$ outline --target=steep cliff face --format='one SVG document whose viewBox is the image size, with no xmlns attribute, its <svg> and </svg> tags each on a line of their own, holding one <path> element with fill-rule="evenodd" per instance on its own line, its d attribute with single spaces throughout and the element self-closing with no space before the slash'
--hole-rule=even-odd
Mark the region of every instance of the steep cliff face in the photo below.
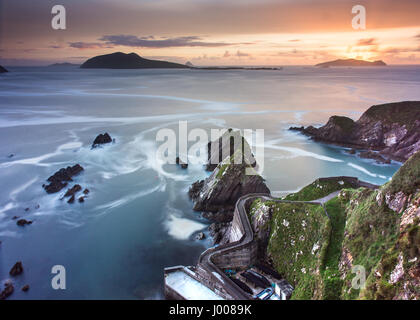
<svg viewBox="0 0 420 320">
<path fill-rule="evenodd" d="M 338 195 L 324 204 L 330 218 L 323 221 L 321 211 L 312 205 L 299 203 L 264 203 L 272 212 L 271 219 L 263 225 L 269 227 L 269 237 L 266 252 L 275 267 L 296 288 L 291 298 L 298 299 L 420 299 L 420 152 L 416 152 L 399 170 L 390 182 L 377 189 L 345 185 Z M 329 183 L 317 181 L 303 189 L 306 190 L 288 197 L 298 201 L 313 200 L 314 195 L 324 195 L 334 189 L 340 190 L 335 177 Z M 354 267 L 364 270 L 366 281 L 363 285 L 355 279 Z M 256 211 L 263 204 L 257 200 L 252 207 Z M 318 187 L 322 185 L 329 186 L 324 193 Z M 314 250 L 319 250 L 318 256 Z"/>
<path fill-rule="evenodd" d="M 221 211 L 232 211 L 237 200 L 242 196 L 251 193 L 271 193 L 265 184 L 264 179 L 253 170 L 253 168 L 245 163 L 238 163 L 235 159 L 240 159 L 242 154 L 241 150 L 237 150 L 232 156 L 227 158 L 221 162 L 207 179 L 194 183 L 190 189 L 189 194 L 194 203 L 194 210 L 199 211 L 216 212 Z M 247 169 L 254 172 L 254 174 L 248 174 Z"/>
<path fill-rule="evenodd" d="M 404 101 L 406 102 L 391 103 L 372 106 L 356 122 L 351 119 L 346 117 L 334 116 L 330 118 L 327 124 L 319 128 L 311 126 L 304 128 L 292 128 L 290 129 L 298 130 L 311 137 L 315 140 L 343 145 L 361 149 L 367 149 L 378 151 L 380 156 L 404 162 L 415 153 L 420 150 L 420 101 Z M 375 153 L 364 153 L 369 157 L 375 157 Z"/>
</svg>

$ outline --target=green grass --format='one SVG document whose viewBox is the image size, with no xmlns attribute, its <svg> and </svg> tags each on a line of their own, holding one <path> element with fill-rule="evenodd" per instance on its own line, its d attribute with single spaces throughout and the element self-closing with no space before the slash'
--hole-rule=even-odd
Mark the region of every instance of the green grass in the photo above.
<svg viewBox="0 0 420 320">
<path fill-rule="evenodd" d="M 330 218 L 331 228 L 329 244 L 326 248 L 326 250 L 322 264 L 321 272 L 324 285 L 322 298 L 328 300 L 336 300 L 340 299 L 343 282 L 340 278 L 339 265 L 341 255 L 346 219 L 345 207 L 346 203 L 338 197 L 336 197 L 327 202 L 325 206 Z"/>
<path fill-rule="evenodd" d="M 346 188 L 351 188 L 358 187 L 351 181 L 344 178 L 346 177 L 329 177 L 327 178 L 320 178 L 314 181 L 314 182 L 303 188 L 298 192 L 287 195 L 284 199 L 286 200 L 299 201 L 310 201 L 322 198 L 336 191 Z"/>
<path fill-rule="evenodd" d="M 383 255 L 396 241 L 399 233 L 398 226 L 398 215 L 391 210 L 385 205 L 379 206 L 376 201 L 376 196 L 378 191 L 374 191 L 366 189 L 360 189 L 356 190 L 346 190 L 350 200 L 346 208 L 347 216 L 347 221 L 345 229 L 346 236 L 343 242 L 343 246 L 349 251 L 353 258 L 352 265 L 360 265 L 364 267 L 368 276 L 377 264 Z M 355 276 L 348 269 L 343 287 L 342 299 L 354 299 L 359 297 L 360 290 L 351 288 L 351 279 Z"/>
<path fill-rule="evenodd" d="M 329 242 L 330 227 L 329 221 L 320 205 L 302 204 L 279 203 L 272 201 L 267 201 L 264 205 L 270 205 L 273 209 L 273 216 L 271 220 L 270 231 L 270 238 L 267 250 L 268 255 L 272 260 L 277 271 L 285 277 L 295 288 L 291 299 L 311 299 L 318 294 L 321 294 L 322 280 L 320 275 L 323 247 L 328 246 Z M 258 206 L 258 202 L 253 205 Z"/>
<path fill-rule="evenodd" d="M 379 120 L 384 122 L 388 124 L 395 123 L 395 122 L 405 126 L 409 130 L 415 126 L 415 120 L 420 118 L 420 103 L 405 101 L 407 102 L 392 103 L 377 105 L 371 107 L 363 114 L 374 120 Z"/>
<path fill-rule="evenodd" d="M 331 118 L 330 116 L 329 122 L 332 122 L 341 128 L 344 133 L 351 133 L 354 127 L 355 123 L 352 119 L 344 116 L 332 116 Z"/>
<path fill-rule="evenodd" d="M 393 194 L 401 191 L 408 195 L 416 192 L 416 190 L 420 189 L 420 152 L 417 152 L 404 163 L 394 175 L 389 183 L 384 187 L 384 193 L 389 192 Z"/>
</svg>

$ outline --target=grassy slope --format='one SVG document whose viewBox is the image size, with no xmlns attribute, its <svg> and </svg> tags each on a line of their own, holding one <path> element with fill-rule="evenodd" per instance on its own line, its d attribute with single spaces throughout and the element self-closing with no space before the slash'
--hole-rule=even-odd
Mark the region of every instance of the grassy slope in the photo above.
<svg viewBox="0 0 420 320">
<path fill-rule="evenodd" d="M 273 215 L 270 224 L 270 238 L 267 250 L 268 256 L 272 258 L 274 267 L 295 287 L 292 299 L 383 299 L 420 297 L 420 219 L 416 218 L 413 222 L 400 230 L 400 215 L 388 208 L 385 201 L 377 201 L 378 194 L 393 194 L 402 191 L 411 199 L 408 207 L 417 206 L 420 201 L 420 152 L 412 157 L 400 168 L 391 181 L 377 190 L 362 188 L 353 188 L 347 184 L 339 184 L 336 179 L 319 179 L 307 186 L 297 193 L 289 195 L 284 199 L 289 200 L 308 201 L 323 197 L 337 190 L 343 189 L 339 195 L 325 204 L 330 220 L 326 218 L 320 206 L 307 204 L 279 203 L 270 201 L 263 203 L 273 208 Z M 356 274 L 351 272 L 351 266 L 360 265 L 365 268 L 367 280 L 365 289 L 359 290 L 353 289 L 351 283 Z M 403 257 L 404 277 L 395 283 L 389 280 L 398 263 L 399 257 Z M 263 204 L 258 199 L 253 205 L 251 212 Z M 320 246 L 314 255 L 312 251 L 316 243 Z M 301 226 L 304 219 L 306 227 Z"/>
<path fill-rule="evenodd" d="M 378 192 L 361 188 L 357 190 L 346 190 L 344 197 L 347 204 L 345 209 L 346 213 L 346 222 L 345 233 L 346 235 L 342 244 L 344 249 L 352 256 L 352 266 L 359 265 L 364 267 L 366 271 L 366 275 L 369 276 L 376 265 L 384 254 L 395 242 L 398 236 L 398 215 L 383 204 L 379 206 L 376 201 L 376 196 Z M 360 291 L 352 288 L 351 282 L 355 275 L 348 268 L 344 268 L 341 273 L 345 276 L 342 291 L 341 299 L 354 299 L 359 297 Z"/>
<path fill-rule="evenodd" d="M 315 295 L 322 296 L 322 284 L 321 273 L 323 256 L 329 244 L 330 226 L 328 219 L 322 209 L 319 205 L 278 203 L 271 201 L 266 201 L 264 205 L 273 207 L 273 216 L 271 220 L 271 225 L 270 238 L 268 246 L 268 256 L 273 260 L 275 269 L 286 278 L 296 288 L 291 299 L 310 299 Z M 263 204 L 257 199 L 253 205 L 251 212 Z M 318 245 L 318 249 L 314 250 Z"/>
<path fill-rule="evenodd" d="M 325 197 L 333 192 L 346 188 L 352 188 L 353 185 L 341 177 L 332 177 L 330 178 L 320 178 L 316 180 L 312 183 L 305 187 L 300 190 L 299 192 L 290 194 L 285 197 L 285 200 L 302 201 L 309 201 L 314 200 Z"/>
</svg>

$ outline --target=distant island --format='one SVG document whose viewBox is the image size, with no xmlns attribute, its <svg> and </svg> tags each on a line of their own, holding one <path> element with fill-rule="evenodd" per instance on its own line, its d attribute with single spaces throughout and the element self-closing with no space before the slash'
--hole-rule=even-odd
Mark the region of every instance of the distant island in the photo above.
<svg viewBox="0 0 420 320">
<path fill-rule="evenodd" d="M 163 68 L 190 68 L 183 64 L 174 63 L 165 61 L 153 60 L 146 59 L 141 57 L 135 53 L 131 53 L 127 54 L 120 52 L 115 53 L 97 56 L 89 59 L 80 66 L 80 68 L 93 68 L 116 69 L 140 69 Z"/>
<path fill-rule="evenodd" d="M 317 67 L 340 67 L 344 66 L 350 67 L 348 66 L 355 67 L 376 66 L 386 66 L 386 63 L 381 60 L 374 61 L 372 62 L 363 60 L 351 59 L 340 59 L 332 61 L 331 61 L 318 64 L 314 65 Z"/>
<path fill-rule="evenodd" d="M 8 70 L 1 66 L 0 67 L 0 73 L 4 73 L 8 72 Z"/>
<path fill-rule="evenodd" d="M 280 70 L 284 69 L 281 67 L 232 67 L 222 67 L 213 66 L 209 67 L 191 67 L 191 69 L 208 70 L 214 70 L 218 71 L 229 70 Z"/>
<path fill-rule="evenodd" d="M 46 66 L 50 68 L 53 67 L 51 68 L 56 68 L 58 67 L 60 68 L 67 67 L 65 68 L 70 67 L 80 67 L 80 65 L 78 64 L 74 64 L 66 62 L 62 63 L 57 63 Z"/>
</svg>

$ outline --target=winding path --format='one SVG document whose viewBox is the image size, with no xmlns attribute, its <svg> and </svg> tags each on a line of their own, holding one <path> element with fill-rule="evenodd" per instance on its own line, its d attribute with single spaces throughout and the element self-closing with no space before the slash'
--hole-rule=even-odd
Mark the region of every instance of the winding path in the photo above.
<svg viewBox="0 0 420 320">
<path fill-rule="evenodd" d="M 250 194 L 243 196 L 236 201 L 234 215 L 239 215 L 240 222 L 243 230 L 243 235 L 239 240 L 215 247 L 209 248 L 200 255 L 197 266 L 206 271 L 210 275 L 214 275 L 216 276 L 211 278 L 219 282 L 219 287 L 223 287 L 226 292 L 235 300 L 247 300 L 252 299 L 252 296 L 245 292 L 240 288 L 214 264 L 213 259 L 217 256 L 225 254 L 232 251 L 244 249 L 250 245 L 254 239 L 254 234 L 246 210 L 246 204 L 250 201 L 260 198 L 268 201 L 275 201 L 281 203 L 304 203 L 318 205 L 322 206 L 325 214 L 329 217 L 324 204 L 331 199 L 338 195 L 339 191 L 336 191 L 323 198 L 311 201 L 298 201 L 282 200 L 275 198 L 267 194 Z"/>
</svg>

